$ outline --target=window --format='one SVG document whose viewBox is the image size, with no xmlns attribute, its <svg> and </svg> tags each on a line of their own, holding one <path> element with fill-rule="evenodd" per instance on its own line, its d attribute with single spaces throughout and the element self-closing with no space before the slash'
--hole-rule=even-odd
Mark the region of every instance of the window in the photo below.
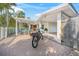
<svg viewBox="0 0 79 59">
<path fill-rule="evenodd" d="M 41 28 L 44 29 L 44 25 L 42 25 Z"/>
</svg>

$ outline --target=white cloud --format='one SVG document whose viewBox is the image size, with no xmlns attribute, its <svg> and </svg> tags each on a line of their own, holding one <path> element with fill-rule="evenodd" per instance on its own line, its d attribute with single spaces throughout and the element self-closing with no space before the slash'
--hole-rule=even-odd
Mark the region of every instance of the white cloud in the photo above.
<svg viewBox="0 0 79 59">
<path fill-rule="evenodd" d="M 37 15 L 37 17 L 41 15 L 40 12 L 39 14 L 35 14 L 36 17 Z"/>
<path fill-rule="evenodd" d="M 23 11 L 24 13 L 24 10 L 20 8 L 13 6 L 12 7 L 15 11 L 15 12 L 19 11 Z"/>
<path fill-rule="evenodd" d="M 41 4 L 38 5 L 43 6 L 44 4 L 39 3 Z"/>
</svg>

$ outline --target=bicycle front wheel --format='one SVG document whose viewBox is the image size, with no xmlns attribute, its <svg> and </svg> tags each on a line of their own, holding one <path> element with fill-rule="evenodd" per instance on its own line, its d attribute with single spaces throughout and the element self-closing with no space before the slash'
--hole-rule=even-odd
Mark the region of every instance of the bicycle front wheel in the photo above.
<svg viewBox="0 0 79 59">
<path fill-rule="evenodd" d="M 32 47 L 35 48 L 38 46 L 38 39 L 35 35 L 32 40 Z"/>
</svg>

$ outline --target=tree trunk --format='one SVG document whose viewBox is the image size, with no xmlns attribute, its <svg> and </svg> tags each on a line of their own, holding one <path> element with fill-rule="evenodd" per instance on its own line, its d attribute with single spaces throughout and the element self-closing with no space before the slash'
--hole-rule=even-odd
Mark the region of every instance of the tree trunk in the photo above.
<svg viewBox="0 0 79 59">
<path fill-rule="evenodd" d="M 5 33 L 5 38 L 7 38 L 8 34 L 8 22 L 9 24 L 8 19 L 9 21 L 8 15 L 8 11 L 9 13 L 8 9 L 4 9 L 6 10 L 6 22 Z"/>
</svg>

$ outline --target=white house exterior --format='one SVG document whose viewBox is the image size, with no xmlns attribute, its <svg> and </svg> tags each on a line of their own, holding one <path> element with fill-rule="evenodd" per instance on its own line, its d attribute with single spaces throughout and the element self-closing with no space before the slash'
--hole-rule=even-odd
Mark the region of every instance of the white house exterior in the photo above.
<svg viewBox="0 0 79 59">
<path fill-rule="evenodd" d="M 62 4 L 49 10 L 40 14 L 39 13 L 39 17 L 37 21 L 40 22 L 41 25 L 44 25 L 45 28 L 47 28 L 49 33 L 53 33 L 57 34 L 57 38 L 59 39 L 61 39 L 61 36 L 63 32 L 63 29 L 65 25 L 66 21 L 73 17 L 77 15 L 77 13 L 73 6 L 71 5 L 73 4 Z M 60 41 L 61 41 L 62 40 L 60 40 Z"/>
</svg>

